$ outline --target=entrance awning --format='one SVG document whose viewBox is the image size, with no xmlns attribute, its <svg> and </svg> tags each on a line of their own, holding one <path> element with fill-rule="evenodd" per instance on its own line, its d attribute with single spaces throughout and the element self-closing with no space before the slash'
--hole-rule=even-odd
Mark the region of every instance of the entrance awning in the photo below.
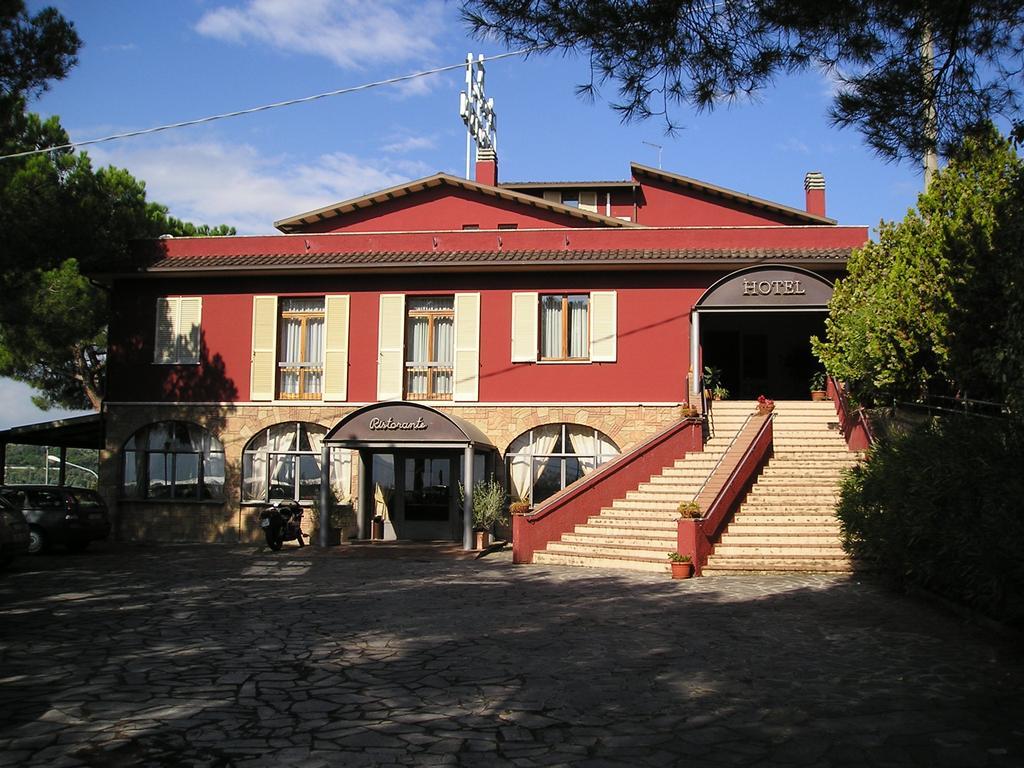
<svg viewBox="0 0 1024 768">
<path fill-rule="evenodd" d="M 485 450 L 497 450 L 495 446 L 478 427 L 460 418 L 419 403 L 402 401 L 377 403 L 358 410 L 343 418 L 324 438 L 325 443 L 348 448 L 440 447 L 468 447 Z"/>
<path fill-rule="evenodd" d="M 763 265 L 730 273 L 710 287 L 696 303 L 694 310 L 762 310 L 826 310 L 832 295 L 834 286 L 827 279 L 809 270 L 785 265 Z"/>
</svg>

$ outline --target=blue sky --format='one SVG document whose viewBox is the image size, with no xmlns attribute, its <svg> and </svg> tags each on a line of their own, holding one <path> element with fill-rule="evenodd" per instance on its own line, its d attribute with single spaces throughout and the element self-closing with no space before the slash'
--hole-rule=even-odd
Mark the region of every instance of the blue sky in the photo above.
<svg viewBox="0 0 1024 768">
<path fill-rule="evenodd" d="M 281 101 L 464 61 L 467 51 L 489 55 L 505 52 L 501 45 L 470 39 L 453 2 L 397 0 L 117 0 L 65 2 L 29 2 L 30 10 L 53 4 L 74 23 L 84 42 L 76 69 L 30 106 L 35 112 L 58 116 L 75 141 Z M 799 208 L 804 207 L 803 178 L 807 170 L 820 170 L 827 179 L 827 213 L 842 223 L 876 226 L 880 219 L 899 219 L 914 202 L 922 180 L 917 168 L 885 164 L 867 149 L 855 131 L 830 128 L 826 113 L 832 94 L 830 81 L 819 72 L 781 79 L 753 101 L 698 115 L 678 107 L 672 117 L 685 128 L 670 138 L 658 118 L 624 126 L 608 105 L 615 87 L 607 84 L 595 103 L 578 99 L 574 86 L 590 79 L 585 59 L 552 55 L 498 60 L 487 65 L 487 93 L 496 100 L 500 180 L 625 180 L 631 160 L 657 166 L 658 151 L 642 142 L 661 144 L 664 169 Z M 87 151 L 97 164 L 122 166 L 146 183 L 150 199 L 169 205 L 172 215 L 199 223 L 232 224 L 242 233 L 271 233 L 272 221 L 437 171 L 465 173 L 465 130 L 458 116 L 458 97 L 465 75 L 458 70 L 391 86 L 189 128 L 94 146 Z M 41 413 L 30 405 L 28 388 L 6 380 L 0 384 L 0 427 L 58 417 L 62 412 Z"/>
</svg>

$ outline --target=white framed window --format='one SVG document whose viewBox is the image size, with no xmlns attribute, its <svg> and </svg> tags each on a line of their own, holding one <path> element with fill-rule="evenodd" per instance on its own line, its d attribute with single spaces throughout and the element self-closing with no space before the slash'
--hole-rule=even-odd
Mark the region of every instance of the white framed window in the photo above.
<svg viewBox="0 0 1024 768">
<path fill-rule="evenodd" d="M 278 302 L 279 313 L 278 372 L 278 395 L 279 399 L 316 400 L 322 399 L 323 385 L 323 374 L 325 311 L 324 297 L 305 298 L 281 298 Z"/>
<path fill-rule="evenodd" d="M 593 291 L 589 293 L 543 294 L 532 292 L 512 293 L 512 329 L 511 362 L 615 362 L 617 358 L 617 294 L 613 291 Z"/>
<path fill-rule="evenodd" d="M 590 298 L 588 294 L 560 294 L 556 295 L 540 295 L 540 360 L 589 360 L 589 312 Z"/>
<path fill-rule="evenodd" d="M 514 498 L 536 504 L 564 488 L 592 471 L 598 466 L 620 454 L 619 448 L 606 434 L 594 428 L 571 423 L 553 423 L 532 428 L 511 442 L 505 454 L 510 491 Z"/>
<path fill-rule="evenodd" d="M 407 316 L 405 337 L 406 345 L 406 362 L 405 397 L 410 400 L 452 400 L 453 387 L 454 331 L 455 316 L 454 297 L 422 298 L 408 297 L 406 303 Z"/>
<path fill-rule="evenodd" d="M 154 364 L 196 364 L 200 363 L 202 297 L 161 297 L 156 300 L 156 325 L 154 349 Z"/>
</svg>

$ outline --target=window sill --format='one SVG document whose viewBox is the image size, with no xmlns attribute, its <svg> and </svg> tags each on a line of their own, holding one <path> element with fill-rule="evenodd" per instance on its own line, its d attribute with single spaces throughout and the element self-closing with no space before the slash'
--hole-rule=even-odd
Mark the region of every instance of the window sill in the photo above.
<svg viewBox="0 0 1024 768">
<path fill-rule="evenodd" d="M 589 359 L 539 359 L 535 362 L 540 365 L 589 365 L 594 362 Z"/>
</svg>

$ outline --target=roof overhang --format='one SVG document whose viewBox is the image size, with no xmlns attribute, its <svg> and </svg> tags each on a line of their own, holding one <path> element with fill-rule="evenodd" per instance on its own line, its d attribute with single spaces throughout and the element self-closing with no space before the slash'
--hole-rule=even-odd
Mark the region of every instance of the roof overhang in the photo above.
<svg viewBox="0 0 1024 768">
<path fill-rule="evenodd" d="M 104 440 L 104 424 L 102 414 L 96 413 L 77 417 L 71 417 L 52 421 L 19 426 L 0 431 L 0 443 L 9 444 L 38 445 L 73 448 L 102 449 Z"/>
</svg>

